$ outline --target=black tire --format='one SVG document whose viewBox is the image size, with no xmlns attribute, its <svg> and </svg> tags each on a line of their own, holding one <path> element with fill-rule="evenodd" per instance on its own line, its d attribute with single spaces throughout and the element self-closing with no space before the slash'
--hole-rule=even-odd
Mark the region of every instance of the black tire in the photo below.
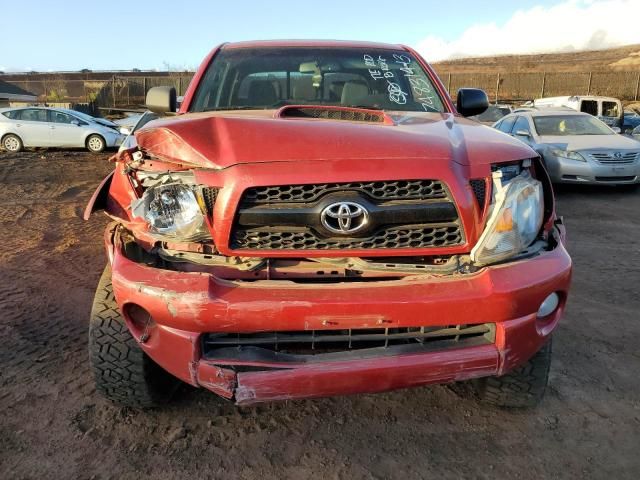
<svg viewBox="0 0 640 480">
<path fill-rule="evenodd" d="M 15 153 L 22 151 L 24 146 L 22 140 L 17 135 L 13 134 L 6 134 L 2 139 L 2 146 L 4 150 Z"/>
<path fill-rule="evenodd" d="M 121 405 L 136 408 L 148 408 L 167 402 L 178 386 L 180 381 L 165 371 L 143 352 L 129 331 L 115 301 L 112 288 L 110 267 L 107 265 L 97 286 L 90 318 L 89 335 L 89 345 L 90 363 L 94 376 L 97 390 L 108 399 Z"/>
<path fill-rule="evenodd" d="M 92 153 L 100 153 L 104 151 L 106 147 L 106 143 L 105 139 L 101 136 L 97 134 L 92 134 L 87 137 L 86 144 L 86 148 Z"/>
<path fill-rule="evenodd" d="M 552 341 L 550 340 L 528 361 L 505 375 L 497 377 L 489 377 L 481 379 L 476 382 L 476 389 L 482 401 L 495 406 L 507 408 L 528 408 L 537 406 L 544 396 L 548 380 L 552 351 Z"/>
</svg>

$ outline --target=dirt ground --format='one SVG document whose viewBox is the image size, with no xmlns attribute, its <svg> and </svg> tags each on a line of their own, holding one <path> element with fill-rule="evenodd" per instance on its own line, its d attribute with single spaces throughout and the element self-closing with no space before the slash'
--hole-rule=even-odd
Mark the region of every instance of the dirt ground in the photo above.
<svg viewBox="0 0 640 480">
<path fill-rule="evenodd" d="M 240 410 L 205 391 L 184 388 L 174 403 L 162 410 L 139 412 L 114 406 L 96 395 L 87 361 L 87 322 L 94 288 L 105 263 L 100 237 L 107 218 L 98 214 L 87 224 L 79 216 L 97 183 L 111 168 L 106 155 L 95 156 L 80 152 L 29 152 L 21 154 L 0 153 L 0 462 L 0 478 L 106 479 L 153 478 L 300 478 L 356 479 L 365 478 L 554 478 L 607 479 L 640 478 L 640 354 L 637 346 L 640 333 L 640 246 L 640 190 L 606 188 L 562 188 L 558 193 L 558 211 L 565 216 L 576 273 L 567 313 L 556 335 L 549 391 L 540 408 L 528 411 L 502 411 L 480 405 L 466 389 L 440 386 L 381 394 L 281 403 Z"/>
</svg>

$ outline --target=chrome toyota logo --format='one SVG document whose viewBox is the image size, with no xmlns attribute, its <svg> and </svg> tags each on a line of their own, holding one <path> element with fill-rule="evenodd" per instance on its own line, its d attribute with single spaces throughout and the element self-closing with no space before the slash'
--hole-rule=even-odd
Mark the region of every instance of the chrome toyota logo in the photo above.
<svg viewBox="0 0 640 480">
<path fill-rule="evenodd" d="M 623 156 L 624 155 L 620 152 L 616 152 L 615 151 L 614 156 L 617 159 L 621 159 Z"/>
<path fill-rule="evenodd" d="M 369 216 L 368 211 L 361 205 L 357 203 L 344 201 L 333 203 L 324 208 L 321 213 L 321 223 L 329 231 L 340 234 L 349 234 L 354 233 L 362 229 L 368 224 Z"/>
</svg>

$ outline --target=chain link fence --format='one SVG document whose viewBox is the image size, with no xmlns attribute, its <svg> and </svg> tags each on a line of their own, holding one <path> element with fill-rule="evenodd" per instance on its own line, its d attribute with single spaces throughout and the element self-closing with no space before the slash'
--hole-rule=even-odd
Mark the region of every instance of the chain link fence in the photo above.
<svg viewBox="0 0 640 480">
<path fill-rule="evenodd" d="M 492 102 L 508 102 L 516 103 L 543 97 L 567 95 L 599 95 L 615 97 L 623 101 L 637 101 L 640 97 L 640 72 L 601 72 L 505 73 L 450 73 L 439 71 L 440 77 L 454 99 L 458 89 L 464 87 L 472 87 L 484 89 Z M 184 95 L 193 75 L 184 73 L 161 76 L 114 76 L 105 80 L 90 80 L 57 78 L 8 81 L 38 96 L 39 101 L 51 103 L 58 102 L 90 104 L 101 108 L 116 108 L 139 107 L 144 104 L 146 92 L 154 86 L 175 86 L 178 95 Z"/>
</svg>

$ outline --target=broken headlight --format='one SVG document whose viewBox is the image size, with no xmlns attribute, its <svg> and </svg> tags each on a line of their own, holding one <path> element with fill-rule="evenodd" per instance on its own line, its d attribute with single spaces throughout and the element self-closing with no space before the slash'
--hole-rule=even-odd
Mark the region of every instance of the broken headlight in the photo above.
<svg viewBox="0 0 640 480">
<path fill-rule="evenodd" d="M 471 252 L 471 259 L 476 263 L 484 265 L 497 262 L 514 256 L 522 252 L 535 241 L 542 225 L 544 204 L 542 183 L 532 177 L 527 169 L 518 175 L 505 182 L 502 172 L 499 170 L 493 173 L 494 185 L 494 196 L 490 209 L 489 218 L 486 226 L 478 242 Z"/>
<path fill-rule="evenodd" d="M 205 221 L 204 206 L 199 193 L 194 186 L 179 184 L 164 184 L 148 188 L 137 202 L 133 206 L 133 215 L 145 219 L 149 225 L 149 231 L 153 234 L 160 236 L 183 241 L 200 241 L 211 237 Z"/>
</svg>

